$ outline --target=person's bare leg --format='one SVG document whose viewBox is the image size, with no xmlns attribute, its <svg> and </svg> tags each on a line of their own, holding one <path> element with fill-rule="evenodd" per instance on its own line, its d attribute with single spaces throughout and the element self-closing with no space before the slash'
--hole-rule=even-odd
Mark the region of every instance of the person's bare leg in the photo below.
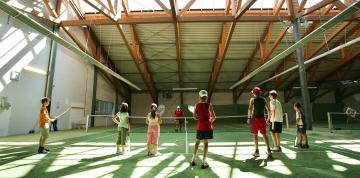
<svg viewBox="0 0 360 178">
<path fill-rule="evenodd" d="M 204 140 L 204 147 L 203 154 L 203 158 L 202 162 L 205 163 L 206 162 L 206 158 L 208 150 L 208 141 L 206 140 Z"/>
<path fill-rule="evenodd" d="M 156 156 L 158 152 L 157 153 L 158 149 L 157 151 L 158 148 L 158 145 L 156 144 L 153 145 L 154 149 L 154 155 Z"/>
<path fill-rule="evenodd" d="M 281 141 L 280 137 L 280 133 L 276 133 L 276 136 L 277 146 L 280 150 L 280 139 Z"/>
<path fill-rule="evenodd" d="M 300 145 L 302 144 L 302 134 L 301 133 L 297 133 L 297 143 L 295 144 Z"/>
<path fill-rule="evenodd" d="M 258 150 L 258 135 L 257 134 L 253 134 L 254 143 L 255 145 L 255 149 Z"/>
<path fill-rule="evenodd" d="M 200 140 L 197 140 L 195 144 L 193 155 L 192 160 L 192 162 L 196 162 L 195 161 L 197 155 L 198 149 L 200 142 Z"/>
<path fill-rule="evenodd" d="M 270 150 L 269 140 L 267 134 L 263 134 L 262 133 L 265 144 L 266 145 L 268 150 Z"/>
<path fill-rule="evenodd" d="M 147 144 L 147 150 L 149 156 L 150 154 L 150 144 Z"/>
<path fill-rule="evenodd" d="M 276 148 L 277 148 L 277 144 L 276 135 L 275 133 L 271 131 L 271 133 L 270 131 L 271 137 L 273 141 L 273 147 Z"/>
<path fill-rule="evenodd" d="M 306 134 L 302 134 L 302 135 L 305 145 L 308 145 L 308 139 Z"/>
</svg>

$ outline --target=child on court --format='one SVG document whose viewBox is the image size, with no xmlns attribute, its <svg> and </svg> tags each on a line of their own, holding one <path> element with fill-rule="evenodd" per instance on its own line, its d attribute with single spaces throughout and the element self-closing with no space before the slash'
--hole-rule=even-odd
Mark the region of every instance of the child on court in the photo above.
<svg viewBox="0 0 360 178">
<path fill-rule="evenodd" d="M 206 90 L 200 90 L 199 95 L 200 100 L 199 102 L 195 104 L 195 110 L 193 114 L 194 119 L 197 120 L 197 130 L 196 141 L 193 156 L 190 165 L 193 166 L 195 165 L 195 160 L 197 156 L 198 148 L 201 141 L 203 141 L 204 145 L 203 153 L 203 157 L 201 165 L 202 170 L 210 166 L 206 163 L 206 158 L 208 150 L 208 139 L 213 139 L 213 129 L 212 125 L 216 118 L 213 108 L 212 104 L 207 101 L 208 99 L 208 94 Z"/>
<path fill-rule="evenodd" d="M 117 145 L 117 149 L 116 153 L 119 154 L 123 154 L 125 150 L 126 141 L 127 135 L 128 137 L 131 129 L 129 120 L 128 105 L 127 103 L 123 102 L 121 105 L 120 112 L 119 112 L 111 119 L 119 126 L 117 127 L 118 133 Z M 121 147 L 121 152 L 120 150 Z M 120 120 L 117 120 L 118 119 Z"/>
<path fill-rule="evenodd" d="M 50 103 L 50 99 L 45 97 L 41 99 L 42 106 L 41 106 L 39 114 L 39 119 L 40 137 L 39 144 L 38 153 L 47 153 L 51 150 L 45 148 L 46 141 L 49 136 L 49 122 L 53 122 L 57 119 L 56 118 L 49 116 L 49 114 L 47 108 Z"/>
<path fill-rule="evenodd" d="M 158 142 L 160 134 L 160 124 L 162 123 L 162 119 L 161 119 L 159 114 L 156 113 L 157 107 L 158 106 L 154 103 L 152 104 L 151 105 L 151 109 L 150 114 L 149 112 L 146 119 L 146 123 L 148 126 L 147 135 L 148 139 L 147 144 L 147 148 L 148 156 L 152 156 L 152 155 L 156 156 L 161 155 L 158 151 Z M 153 155 L 150 151 L 150 146 L 153 145 L 154 152 Z"/>
<path fill-rule="evenodd" d="M 255 151 L 252 155 L 255 157 L 259 157 L 258 140 L 258 133 L 259 131 L 262 135 L 264 140 L 267 147 L 267 156 L 268 158 L 272 158 L 272 154 L 269 145 L 269 141 L 266 132 L 266 125 L 267 121 L 265 117 L 265 112 L 266 110 L 269 114 L 269 110 L 267 106 L 266 101 L 264 97 L 260 96 L 261 90 L 259 87 L 254 87 L 251 91 L 254 97 L 251 98 L 249 103 L 247 124 L 248 123 L 249 125 L 251 120 L 251 132 L 253 135 L 255 146 Z"/>
<path fill-rule="evenodd" d="M 274 144 L 274 148 L 271 150 L 277 152 L 281 152 L 280 141 L 280 135 L 282 131 L 283 117 L 283 113 L 282 106 L 279 100 L 277 100 L 277 92 L 274 90 L 273 90 L 269 92 L 270 104 L 270 130 L 272 139 Z"/>
<path fill-rule="evenodd" d="M 297 136 L 295 146 L 296 147 L 307 148 L 305 149 L 309 148 L 307 135 L 306 132 L 306 126 L 305 122 L 304 115 L 301 110 L 301 104 L 297 102 L 294 105 L 294 109 L 296 113 L 296 120 L 297 132 Z M 304 141 L 304 144 L 302 144 L 302 141 Z"/>
</svg>

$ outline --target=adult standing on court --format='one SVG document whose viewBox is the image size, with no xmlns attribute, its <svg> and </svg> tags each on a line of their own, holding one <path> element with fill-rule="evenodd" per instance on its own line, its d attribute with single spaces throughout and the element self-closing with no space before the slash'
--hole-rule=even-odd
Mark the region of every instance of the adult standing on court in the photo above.
<svg viewBox="0 0 360 178">
<path fill-rule="evenodd" d="M 174 114 L 175 114 L 176 118 L 175 120 L 176 128 L 175 130 L 181 132 L 182 126 L 184 122 L 183 118 L 180 117 L 183 117 L 183 112 L 180 107 L 181 106 L 177 106 L 177 108 Z"/>
<path fill-rule="evenodd" d="M 264 139 L 265 143 L 267 147 L 267 156 L 268 158 L 272 158 L 272 156 L 271 151 L 269 145 L 269 141 L 266 132 L 266 125 L 267 121 L 265 117 L 265 112 L 266 110 L 269 114 L 269 110 L 267 106 L 266 101 L 264 97 L 260 96 L 261 90 L 259 87 L 254 87 L 251 91 L 254 97 L 251 98 L 249 103 L 247 124 L 248 123 L 249 125 L 251 121 L 251 131 L 253 135 L 255 146 L 255 151 L 252 155 L 255 157 L 259 157 L 258 140 L 258 133 L 259 131 L 262 135 Z"/>
<path fill-rule="evenodd" d="M 271 124 L 270 127 L 271 135 L 274 145 L 274 149 L 273 147 L 272 151 L 281 152 L 280 141 L 280 134 L 282 131 L 283 117 L 283 113 L 282 106 L 279 100 L 277 100 L 277 98 L 278 94 L 277 94 L 276 90 L 272 90 L 269 92 L 270 106 L 270 120 Z"/>
</svg>

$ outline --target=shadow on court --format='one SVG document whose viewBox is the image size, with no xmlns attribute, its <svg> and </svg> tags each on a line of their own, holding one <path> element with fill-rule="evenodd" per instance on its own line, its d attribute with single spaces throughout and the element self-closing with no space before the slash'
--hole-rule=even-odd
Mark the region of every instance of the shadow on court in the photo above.
<svg viewBox="0 0 360 178">
<path fill-rule="evenodd" d="M 37 147 L 36 140 L 39 135 L 33 135 L 34 138 L 16 142 L 16 146 L 7 140 L 0 139 L 0 177 L 196 177 L 302 177 L 359 177 L 358 168 L 360 164 L 360 139 L 345 139 L 339 140 L 323 138 L 310 138 L 310 149 L 302 149 L 294 148 L 292 140 L 294 136 L 286 133 L 283 134 L 283 153 L 274 153 L 274 159 L 266 159 L 264 143 L 260 142 L 260 157 L 254 159 L 251 155 L 254 149 L 250 134 L 246 132 L 215 132 L 215 139 L 210 143 L 207 161 L 211 165 L 209 169 L 204 170 L 200 168 L 202 150 L 200 149 L 197 165 L 192 168 L 189 164 L 192 154 L 185 154 L 185 133 L 161 133 L 160 140 L 160 151 L 163 155 L 156 157 L 147 157 L 146 152 L 146 133 L 131 133 L 132 152 L 124 155 L 116 155 L 114 144 L 116 140 L 116 133 L 113 129 L 105 131 L 89 134 L 75 134 L 66 139 L 60 140 L 62 134 L 67 134 L 66 130 L 52 135 L 59 140 L 53 140 L 50 145 L 51 153 L 44 155 L 35 154 Z M 190 146 L 189 152 L 193 151 L 194 133 L 188 134 Z"/>
</svg>

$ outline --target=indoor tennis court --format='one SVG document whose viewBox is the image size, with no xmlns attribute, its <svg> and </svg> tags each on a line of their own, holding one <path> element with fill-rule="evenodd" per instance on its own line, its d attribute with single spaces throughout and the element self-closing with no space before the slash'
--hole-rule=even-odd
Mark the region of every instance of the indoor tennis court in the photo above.
<svg viewBox="0 0 360 178">
<path fill-rule="evenodd" d="M 236 178 L 240 177 L 253 178 L 293 177 L 336 178 L 360 177 L 360 0 L 0 0 L 0 178 L 82 177 L 91 178 L 105 177 L 138 178 L 182 177 L 187 178 Z"/>
</svg>

